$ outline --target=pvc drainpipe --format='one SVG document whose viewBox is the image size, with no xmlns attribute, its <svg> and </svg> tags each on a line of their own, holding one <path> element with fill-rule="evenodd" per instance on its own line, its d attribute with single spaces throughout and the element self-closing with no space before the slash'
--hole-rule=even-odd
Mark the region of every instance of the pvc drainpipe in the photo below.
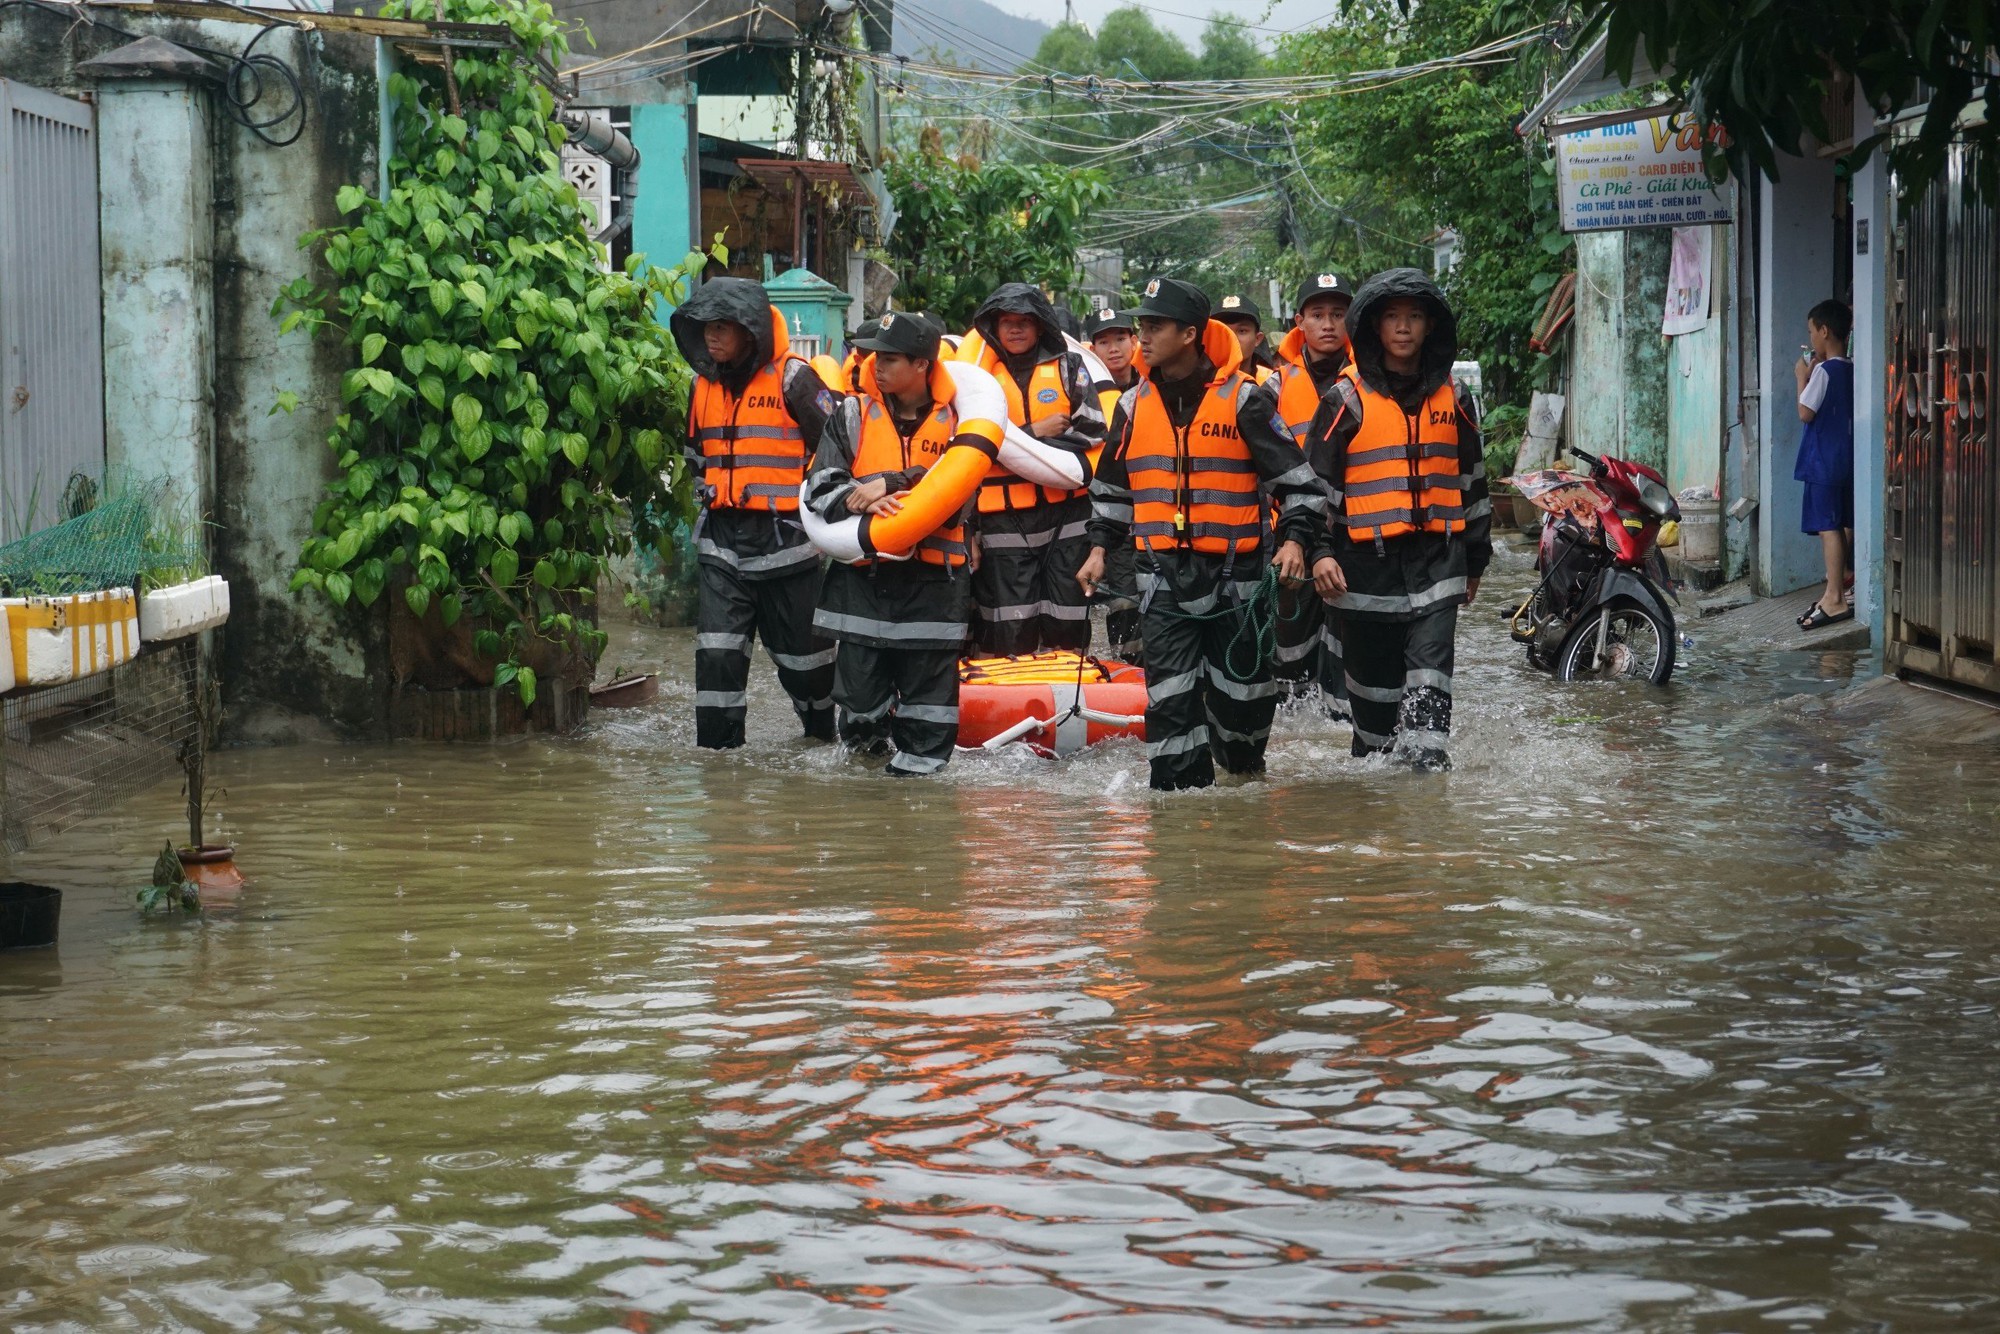
<svg viewBox="0 0 2000 1334">
<path fill-rule="evenodd" d="M 375 40 L 375 72 L 377 80 L 378 138 L 378 199 L 387 200 L 390 192 L 390 162 L 395 149 L 394 103 L 389 90 L 390 77 L 397 71 L 394 51 L 387 39 L 378 36 Z"/>
<path fill-rule="evenodd" d="M 612 167 L 626 173 L 626 187 L 620 210 L 593 239 L 600 243 L 608 243 L 629 229 L 633 222 L 634 202 L 639 191 L 640 154 L 628 136 L 597 114 L 566 108 L 557 112 L 557 119 L 569 133 L 570 142 L 582 150 L 599 157 Z"/>
</svg>

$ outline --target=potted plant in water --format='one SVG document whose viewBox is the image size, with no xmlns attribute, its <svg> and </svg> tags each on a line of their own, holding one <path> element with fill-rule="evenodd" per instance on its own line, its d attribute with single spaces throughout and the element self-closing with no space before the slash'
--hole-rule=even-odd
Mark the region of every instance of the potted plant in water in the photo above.
<svg viewBox="0 0 2000 1334">
<path fill-rule="evenodd" d="M 197 665 L 197 677 L 194 733 L 181 745 L 180 758 L 184 771 L 190 841 L 176 850 L 184 878 L 203 890 L 225 895 L 241 888 L 245 880 L 233 862 L 233 845 L 205 843 L 203 831 L 205 796 L 205 759 L 207 739 L 219 715 L 219 697 L 212 683 L 202 683 Z"/>
<path fill-rule="evenodd" d="M 148 916 L 157 911 L 199 913 L 201 906 L 198 887 L 186 878 L 181 860 L 170 842 L 164 845 L 154 864 L 150 882 L 137 891 L 137 903 L 142 916 Z"/>
</svg>

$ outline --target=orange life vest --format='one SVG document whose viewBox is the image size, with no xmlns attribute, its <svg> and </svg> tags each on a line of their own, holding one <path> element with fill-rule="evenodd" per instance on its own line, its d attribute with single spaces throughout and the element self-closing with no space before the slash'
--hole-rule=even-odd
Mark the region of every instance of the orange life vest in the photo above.
<svg viewBox="0 0 2000 1334">
<path fill-rule="evenodd" d="M 1300 446 L 1304 447 L 1306 434 L 1323 396 L 1307 368 L 1302 332 L 1295 328 L 1287 334 L 1278 347 L 1280 365 L 1276 373 L 1279 378 L 1278 411 L 1285 428 Z"/>
<path fill-rule="evenodd" d="M 1175 428 L 1155 384 L 1148 378 L 1132 392 L 1124 455 L 1133 507 L 1132 535 L 1137 546 L 1148 549 L 1176 548 L 1211 554 L 1256 552 L 1264 539 L 1264 508 L 1255 464 L 1237 429 L 1237 407 L 1247 379 L 1239 370 L 1240 350 L 1227 326 L 1211 319 L 1204 333 L 1204 351 L 1219 368 L 1204 390 L 1194 417 L 1184 432 Z"/>
<path fill-rule="evenodd" d="M 803 361 L 791 353 L 782 315 L 772 307 L 773 359 L 758 370 L 739 397 L 708 377 L 697 377 L 690 407 L 690 430 L 702 453 L 705 485 L 713 508 L 733 508 L 795 513 L 807 462 L 803 432 L 786 407 L 782 385 L 790 363 Z"/>
<path fill-rule="evenodd" d="M 1360 429 L 1347 448 L 1342 490 L 1345 522 L 1351 539 L 1360 542 L 1424 532 L 1448 534 L 1465 530 L 1456 393 L 1449 380 L 1435 391 L 1414 415 L 1406 414 L 1395 400 L 1374 392 L 1365 385 L 1352 364 L 1341 373 L 1356 388 L 1362 407 Z"/>
<path fill-rule="evenodd" d="M 1031 372 L 1026 396 L 998 354 L 976 332 L 965 337 L 957 359 L 982 367 L 995 377 L 1006 395 L 1010 419 L 1015 425 L 1030 430 L 1036 422 L 1073 410 L 1063 372 L 1066 356 L 1060 355 L 1038 363 Z M 1026 481 L 1010 471 L 995 464 L 979 492 L 978 511 L 985 513 L 1032 508 L 1039 504 L 1053 504 L 1087 493 L 1085 489 L 1072 490 L 1040 486 Z"/>
<path fill-rule="evenodd" d="M 862 432 L 850 470 L 856 481 L 865 483 L 888 474 L 905 472 L 913 468 L 928 469 L 942 458 L 960 432 L 958 418 L 949 399 L 955 388 L 940 367 L 932 365 L 932 394 L 937 403 L 905 442 L 876 386 L 871 358 L 860 371 L 862 390 L 859 399 Z M 961 567 L 967 562 L 967 546 L 961 517 L 921 539 L 913 551 L 917 559 L 937 566 Z"/>
<path fill-rule="evenodd" d="M 824 385 L 838 394 L 846 394 L 850 392 L 852 383 L 840 364 L 827 354 L 821 353 L 811 358 L 809 363 Z"/>
</svg>

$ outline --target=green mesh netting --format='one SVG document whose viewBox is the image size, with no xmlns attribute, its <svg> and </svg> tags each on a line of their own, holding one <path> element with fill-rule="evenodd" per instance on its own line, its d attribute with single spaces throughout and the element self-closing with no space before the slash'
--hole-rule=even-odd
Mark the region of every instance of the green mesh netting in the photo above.
<svg viewBox="0 0 2000 1334">
<path fill-rule="evenodd" d="M 198 577 L 207 571 L 200 527 L 170 503 L 171 488 L 165 481 L 125 488 L 107 497 L 92 479 L 76 475 L 63 492 L 61 522 L 0 547 L 0 596 L 58 595 L 116 587 L 159 587 Z"/>
</svg>

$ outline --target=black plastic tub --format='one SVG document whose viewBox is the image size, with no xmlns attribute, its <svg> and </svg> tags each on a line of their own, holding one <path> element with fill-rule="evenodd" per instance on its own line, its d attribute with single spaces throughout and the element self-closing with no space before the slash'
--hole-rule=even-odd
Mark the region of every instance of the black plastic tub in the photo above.
<svg viewBox="0 0 2000 1334">
<path fill-rule="evenodd" d="M 0 949 L 45 947 L 57 943 L 61 896 L 59 889 L 18 882 L 0 882 Z"/>
</svg>

